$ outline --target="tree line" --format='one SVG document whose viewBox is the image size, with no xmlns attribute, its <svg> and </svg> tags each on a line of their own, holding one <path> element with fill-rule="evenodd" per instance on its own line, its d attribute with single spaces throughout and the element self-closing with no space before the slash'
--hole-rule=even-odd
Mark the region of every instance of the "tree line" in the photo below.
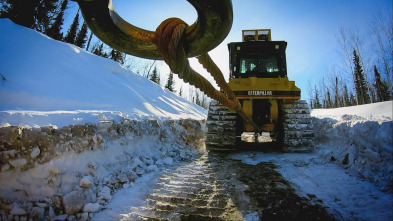
<svg viewBox="0 0 393 221">
<path fill-rule="evenodd" d="M 8 18 L 15 23 L 40 32 L 54 39 L 75 45 L 79 47 L 84 48 L 89 51 L 90 46 L 93 35 L 91 31 L 88 37 L 89 30 L 87 25 L 80 14 L 79 9 L 65 35 L 62 31 L 64 24 L 64 18 L 69 2 L 68 0 L 0 0 L 0 18 Z M 99 56 L 111 59 L 123 65 L 129 69 L 137 68 L 135 64 L 135 58 L 115 49 L 110 47 L 97 39 L 92 45 L 90 52 Z M 171 92 L 176 93 L 175 88 L 175 83 L 172 72 L 169 73 L 168 78 L 165 84 L 161 85 L 161 77 L 156 65 L 156 61 L 144 61 L 142 66 L 137 73 L 162 86 Z M 187 98 L 183 90 L 183 85 L 178 92 L 179 96 L 183 97 L 207 109 L 209 100 L 204 94 L 197 89 L 190 87 Z"/>
<path fill-rule="evenodd" d="M 318 83 L 311 84 L 309 81 L 308 89 L 311 108 L 335 108 L 387 101 L 393 99 L 393 24 L 391 15 L 385 16 L 379 13 L 370 27 L 367 38 L 362 39 L 358 31 L 342 28 L 337 38 L 340 46 L 339 52 L 341 60 L 341 63 L 335 65 L 324 74 Z M 364 48 L 369 45 L 366 51 Z"/>
<path fill-rule="evenodd" d="M 38 31 L 54 39 L 75 45 L 82 48 L 89 49 L 92 34 L 90 31 L 90 36 L 88 39 L 88 27 L 85 21 L 83 21 L 78 10 L 72 22 L 65 35 L 62 31 L 64 23 L 64 17 L 65 13 L 68 8 L 68 0 L 0 0 L 0 18 L 8 18 L 15 23 Z M 96 43 L 92 49 L 91 52 L 98 55 L 109 58 L 123 64 L 125 59 L 125 54 L 112 48 L 109 52 L 105 52 L 104 44 Z M 80 24 L 81 18 L 82 20 L 81 25 Z"/>
<path fill-rule="evenodd" d="M 170 71 L 167 79 L 163 85 L 161 82 L 161 75 L 157 68 L 156 64 L 156 60 L 152 62 L 148 62 L 142 70 L 145 73 L 141 74 L 153 82 L 164 87 L 166 89 L 174 93 L 177 93 L 177 90 L 176 92 L 175 87 L 174 72 Z M 188 86 L 189 89 L 187 94 L 188 96 L 184 93 L 183 88 L 184 84 L 182 84 L 178 92 L 179 96 L 184 98 L 204 108 L 204 109 L 208 109 L 210 102 L 210 98 L 198 89 L 193 86 L 189 85 Z"/>
</svg>

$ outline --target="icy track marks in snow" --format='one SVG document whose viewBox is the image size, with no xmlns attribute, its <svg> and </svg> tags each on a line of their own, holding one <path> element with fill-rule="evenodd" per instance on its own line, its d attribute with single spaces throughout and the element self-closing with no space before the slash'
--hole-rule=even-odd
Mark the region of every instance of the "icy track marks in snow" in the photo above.
<svg viewBox="0 0 393 221">
<path fill-rule="evenodd" d="M 320 159 L 317 153 L 310 154 L 274 153 L 262 154 L 264 153 L 255 153 L 253 154 L 235 154 L 233 158 L 241 160 L 246 163 L 255 165 L 261 162 L 271 162 L 278 166 L 277 171 L 281 173 L 284 178 L 293 184 L 298 193 L 307 198 L 311 198 L 307 195 L 315 195 L 317 199 L 322 200 L 324 205 L 329 206 L 328 211 L 341 220 L 392 220 L 392 194 L 381 192 L 376 186 L 369 182 L 362 181 L 355 176 L 349 174 L 337 165 L 326 163 Z"/>
<path fill-rule="evenodd" d="M 333 109 L 316 109 L 311 112 L 313 119 L 316 145 L 314 154 L 284 154 L 274 153 L 264 154 L 260 153 L 252 154 L 238 154 L 233 157 L 246 163 L 255 164 L 262 162 L 273 162 L 278 168 L 283 177 L 296 186 L 299 193 L 307 198 L 307 194 L 314 195 L 323 202 L 338 219 L 347 220 L 392 220 L 393 209 L 392 204 L 393 157 L 392 138 L 392 111 L 393 101 Z"/>
</svg>

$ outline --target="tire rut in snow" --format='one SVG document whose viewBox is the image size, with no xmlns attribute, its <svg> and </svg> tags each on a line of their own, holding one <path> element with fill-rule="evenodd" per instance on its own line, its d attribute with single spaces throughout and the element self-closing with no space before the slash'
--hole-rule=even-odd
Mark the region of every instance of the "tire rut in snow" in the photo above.
<svg viewBox="0 0 393 221">
<path fill-rule="evenodd" d="M 160 179 L 156 185 L 153 193 L 147 196 L 144 206 L 131 208 L 131 212 L 125 216 L 123 220 L 196 220 L 200 221 L 213 220 L 231 220 L 235 221 L 246 220 L 335 220 L 327 212 L 322 202 L 312 195 L 308 198 L 298 196 L 295 189 L 275 170 L 276 166 L 269 162 L 263 162 L 256 165 L 245 164 L 238 160 L 233 160 L 230 153 L 209 153 L 192 162 L 167 171 Z"/>
<path fill-rule="evenodd" d="M 203 155 L 202 157 L 189 164 L 181 166 L 175 169 L 167 171 L 160 179 L 155 188 L 154 192 L 146 198 L 145 206 L 131 209 L 131 213 L 127 215 L 126 220 L 206 220 L 244 220 L 243 216 L 239 209 L 242 209 L 233 203 L 237 200 L 232 197 L 237 194 L 232 194 L 230 189 L 235 190 L 236 185 L 230 185 L 234 188 L 228 188 L 227 181 L 222 179 L 216 170 L 217 164 L 215 159 L 211 159 L 213 156 Z"/>
<path fill-rule="evenodd" d="M 280 173 L 275 170 L 276 166 L 270 162 L 263 162 L 256 165 L 252 165 L 241 163 L 239 161 L 238 179 L 246 184 L 249 188 L 246 192 L 251 198 L 252 202 L 259 208 L 259 214 L 260 220 L 300 220 L 304 221 L 309 220 L 336 220 L 328 214 L 324 206 L 322 201 L 317 199 L 314 195 L 308 195 L 309 199 L 297 195 L 295 190 L 291 186 L 282 176 Z"/>
</svg>

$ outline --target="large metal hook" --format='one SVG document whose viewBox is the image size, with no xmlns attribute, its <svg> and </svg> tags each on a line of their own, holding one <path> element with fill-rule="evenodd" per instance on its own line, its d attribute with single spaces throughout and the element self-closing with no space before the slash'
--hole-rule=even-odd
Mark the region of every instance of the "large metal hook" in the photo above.
<svg viewBox="0 0 393 221">
<path fill-rule="evenodd" d="M 113 7 L 112 0 L 76 0 L 79 5 L 85 20 L 89 27 L 98 38 L 108 45 L 120 51 L 136 56 L 151 59 L 164 59 L 153 42 L 155 32 L 142 29 L 132 25 L 121 18 L 115 11 Z M 186 29 L 185 34 L 185 41 L 184 46 L 187 57 L 191 57 L 198 56 L 211 50 L 221 43 L 228 34 L 231 28 L 233 20 L 233 10 L 231 0 L 186 0 L 194 6 L 197 11 L 198 17 L 197 21 Z"/>
</svg>

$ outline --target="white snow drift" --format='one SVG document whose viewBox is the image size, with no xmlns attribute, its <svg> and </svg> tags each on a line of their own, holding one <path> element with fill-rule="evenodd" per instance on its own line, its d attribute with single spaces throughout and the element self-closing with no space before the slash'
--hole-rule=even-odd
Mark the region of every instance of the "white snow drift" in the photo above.
<svg viewBox="0 0 393 221">
<path fill-rule="evenodd" d="M 120 65 L 112 60 L 93 55 L 74 45 L 61 42 L 49 38 L 35 31 L 13 24 L 9 19 L 0 19 L 0 53 L 2 57 L 0 61 L 0 73 L 6 78 L 0 85 L 0 120 L 13 125 L 26 124 L 30 126 L 39 125 L 54 124 L 60 127 L 70 124 L 96 123 L 100 120 L 111 119 L 117 120 L 123 117 L 131 119 L 153 118 L 158 119 L 179 119 L 183 118 L 204 119 L 206 114 L 204 109 L 187 101 L 164 89 L 145 78 L 125 69 Z"/>
<path fill-rule="evenodd" d="M 14 24 L 7 19 L 0 19 L 0 72 L 5 77 L 0 86 L 0 220 L 15 220 L 31 218 L 42 220 L 46 218 L 52 220 L 86 220 L 108 203 L 117 189 L 132 187 L 141 176 L 158 171 L 183 159 L 198 155 L 203 137 L 203 126 L 202 121 L 206 116 L 205 110 L 164 89 L 145 78 L 125 69 L 114 61 L 91 54 L 78 47 L 51 39 L 37 32 Z"/>
</svg>

